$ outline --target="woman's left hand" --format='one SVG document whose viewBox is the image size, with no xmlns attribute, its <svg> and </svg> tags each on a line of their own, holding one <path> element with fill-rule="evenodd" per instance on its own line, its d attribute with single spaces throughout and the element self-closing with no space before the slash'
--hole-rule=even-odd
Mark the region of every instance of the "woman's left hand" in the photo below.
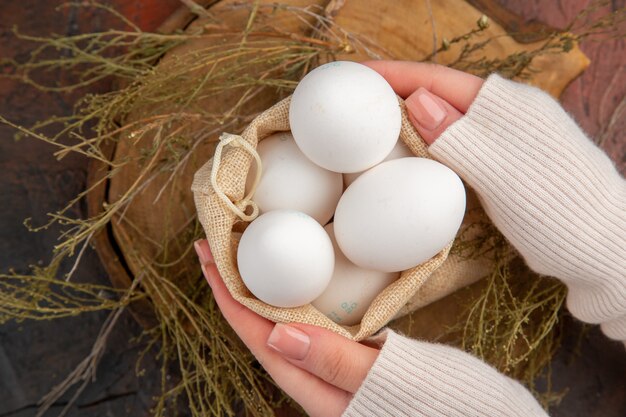
<svg viewBox="0 0 626 417">
<path fill-rule="evenodd" d="M 274 323 L 260 316 L 233 299 L 221 278 L 212 257 L 207 240 L 201 240 L 194 243 L 198 254 L 204 275 L 212 289 L 216 301 L 225 318 L 252 353 L 277 384 L 312 417 L 330 417 L 341 416 L 348 405 L 353 395 L 359 388 L 378 355 L 378 350 L 350 340 L 328 330 L 315 326 L 296 323 L 288 324 Z"/>
</svg>

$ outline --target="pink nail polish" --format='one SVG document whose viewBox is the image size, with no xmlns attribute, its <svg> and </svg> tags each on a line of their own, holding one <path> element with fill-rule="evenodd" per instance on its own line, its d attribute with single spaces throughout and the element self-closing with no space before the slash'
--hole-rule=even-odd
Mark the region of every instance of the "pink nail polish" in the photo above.
<svg viewBox="0 0 626 417">
<path fill-rule="evenodd" d="M 406 104 L 408 110 L 418 124 L 423 128 L 429 130 L 436 130 L 446 118 L 447 113 L 445 109 L 429 91 L 421 87 L 408 98 L 407 97 Z"/>
<path fill-rule="evenodd" d="M 301 360 L 305 358 L 310 348 L 310 339 L 308 335 L 300 330 L 288 325 L 277 323 L 271 333 L 267 341 L 267 345 L 278 352 L 285 357 L 296 360 Z"/>
<path fill-rule="evenodd" d="M 213 257 L 207 244 L 202 244 L 203 240 L 202 239 L 194 242 L 194 247 L 197 254 L 202 265 L 209 263 L 214 261 Z"/>
</svg>

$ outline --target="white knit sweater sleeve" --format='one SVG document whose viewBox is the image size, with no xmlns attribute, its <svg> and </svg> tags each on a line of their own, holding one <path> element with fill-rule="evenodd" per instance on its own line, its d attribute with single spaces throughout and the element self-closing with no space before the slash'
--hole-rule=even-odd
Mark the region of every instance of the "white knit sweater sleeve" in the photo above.
<svg viewBox="0 0 626 417">
<path fill-rule="evenodd" d="M 381 337 L 386 340 L 376 361 L 370 370 L 365 380 L 344 412 L 343 417 L 406 417 L 410 416 L 437 417 L 514 417 L 541 417 L 546 415 L 543 409 L 526 389 L 519 383 L 499 373 L 493 368 L 473 356 L 452 347 L 413 340 L 399 335 L 386 329 Z"/>
<path fill-rule="evenodd" d="M 492 75 L 486 82 L 466 115 L 447 129 L 429 149 L 434 157 L 454 170 L 477 192 L 486 211 L 494 223 L 520 253 L 534 271 L 561 279 L 568 287 L 567 305 L 571 313 L 582 321 L 600 324 L 606 336 L 626 342 L 626 183 L 607 156 L 591 142 L 555 100 L 540 90 Z M 344 413 L 345 417 L 368 416 L 541 416 L 545 414 L 533 397 L 522 386 L 470 355 L 449 347 L 417 341 L 386 331 L 386 341 L 366 379 Z"/>
<path fill-rule="evenodd" d="M 477 192 L 487 213 L 497 227 L 520 253 L 531 269 L 539 273 L 556 277 L 568 286 L 567 306 L 573 315 L 584 322 L 600 324 L 606 335 L 617 340 L 626 340 L 626 183 L 605 153 L 591 142 L 557 102 L 541 90 L 507 80 L 495 75 L 487 80 L 467 115 L 451 126 L 429 149 L 434 157 L 454 170 Z"/>
</svg>

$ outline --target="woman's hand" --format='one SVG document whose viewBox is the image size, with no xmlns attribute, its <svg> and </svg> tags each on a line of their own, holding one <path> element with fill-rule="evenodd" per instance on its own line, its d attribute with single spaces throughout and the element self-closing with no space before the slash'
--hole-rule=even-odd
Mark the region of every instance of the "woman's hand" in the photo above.
<svg viewBox="0 0 626 417">
<path fill-rule="evenodd" d="M 482 78 L 446 67 L 433 64 L 399 61 L 369 61 L 363 63 L 381 74 L 387 81 L 398 95 L 405 99 L 409 118 L 427 144 L 432 144 L 446 128 L 464 115 L 478 93 L 483 83 Z"/>
<path fill-rule="evenodd" d="M 227 321 L 273 379 L 288 395 L 301 405 L 311 417 L 340 417 L 354 394 L 358 389 L 378 355 L 378 350 L 350 340 L 320 327 L 301 324 L 276 324 L 258 315 L 234 300 L 225 286 L 218 272 L 206 240 L 200 240 L 194 244 L 199 257 L 204 275 L 212 289 L 215 300 Z"/>
</svg>

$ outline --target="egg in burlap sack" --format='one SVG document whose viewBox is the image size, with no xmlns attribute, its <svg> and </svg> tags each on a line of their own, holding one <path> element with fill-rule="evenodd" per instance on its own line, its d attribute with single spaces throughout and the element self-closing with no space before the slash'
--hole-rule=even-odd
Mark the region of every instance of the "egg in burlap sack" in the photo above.
<svg viewBox="0 0 626 417">
<path fill-rule="evenodd" d="M 205 163 L 195 174 L 192 188 L 199 219 L 203 227 L 218 269 L 227 288 L 235 299 L 258 314 L 275 322 L 289 323 L 296 322 L 320 326 L 357 341 L 362 340 L 374 334 L 393 319 L 409 313 L 477 280 L 488 270 L 485 261 L 470 262 L 449 256 L 451 243 L 429 260 L 400 274 L 399 278 L 382 291 L 373 301 L 359 324 L 352 326 L 343 326 L 334 322 L 310 304 L 294 308 L 280 308 L 265 303 L 256 298 L 246 287 L 237 269 L 237 248 L 242 228 L 259 213 L 251 195 L 244 195 L 248 173 L 257 158 L 256 147 L 261 140 L 277 132 L 289 131 L 289 96 L 256 117 L 240 136 L 226 134 L 222 136 L 214 157 Z M 401 99 L 402 121 L 400 137 L 415 156 L 429 158 L 426 145 L 408 119 L 404 104 Z"/>
</svg>

